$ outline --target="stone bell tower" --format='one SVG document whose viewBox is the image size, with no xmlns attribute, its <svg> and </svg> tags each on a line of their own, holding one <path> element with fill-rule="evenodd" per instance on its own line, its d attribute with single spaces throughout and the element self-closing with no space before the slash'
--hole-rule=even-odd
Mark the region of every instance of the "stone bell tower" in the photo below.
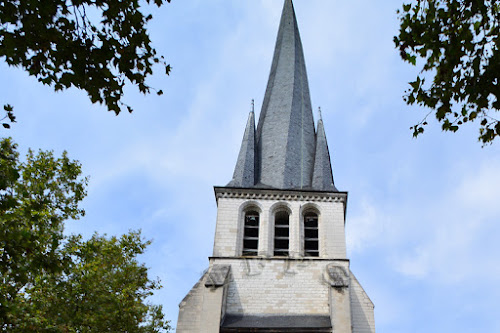
<svg viewBox="0 0 500 333">
<path fill-rule="evenodd" d="M 250 113 L 233 177 L 226 187 L 214 187 L 218 210 L 213 256 L 209 260 L 209 268 L 180 304 L 177 333 L 252 332 L 307 332 L 374 333 L 374 305 L 350 270 L 346 255 L 345 226 L 346 192 L 338 191 L 334 184 L 330 157 L 323 122 L 320 118 L 315 129 L 303 51 L 292 0 L 285 0 L 269 79 L 257 128 L 254 112 Z"/>
</svg>

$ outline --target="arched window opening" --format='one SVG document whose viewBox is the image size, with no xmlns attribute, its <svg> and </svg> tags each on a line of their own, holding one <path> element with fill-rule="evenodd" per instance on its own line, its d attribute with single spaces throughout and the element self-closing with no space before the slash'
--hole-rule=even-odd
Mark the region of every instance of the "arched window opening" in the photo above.
<svg viewBox="0 0 500 333">
<path fill-rule="evenodd" d="M 318 222 L 318 215 L 313 212 L 309 212 L 304 215 L 304 249 L 306 257 L 319 257 L 319 245 Z"/>
<path fill-rule="evenodd" d="M 274 240 L 274 256 L 289 256 L 289 216 L 288 212 L 284 211 L 280 211 L 275 214 L 275 222 L 274 229 L 275 227 Z"/>
<path fill-rule="evenodd" d="M 242 256 L 258 256 L 259 226 L 259 213 L 255 211 L 249 211 L 245 213 L 244 229 L 243 246 Z"/>
</svg>

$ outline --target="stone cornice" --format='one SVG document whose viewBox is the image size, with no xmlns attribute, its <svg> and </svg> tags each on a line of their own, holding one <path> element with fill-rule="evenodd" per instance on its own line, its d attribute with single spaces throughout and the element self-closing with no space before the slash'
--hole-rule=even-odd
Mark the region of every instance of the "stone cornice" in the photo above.
<svg viewBox="0 0 500 333">
<path fill-rule="evenodd" d="M 302 190 L 286 190 L 268 189 L 246 188 L 218 187 L 214 187 L 215 194 L 217 202 L 221 198 L 232 198 L 236 199 L 259 200 L 295 201 L 327 202 L 340 202 L 345 205 L 347 201 L 347 192 L 326 192 Z"/>
<path fill-rule="evenodd" d="M 350 263 L 350 259 L 342 258 L 329 258 L 307 257 L 301 257 L 297 258 L 289 257 L 216 257 L 212 256 L 208 257 L 209 261 L 218 260 L 252 261 L 260 261 L 264 260 L 269 261 L 283 261 L 304 262 L 341 262 Z"/>
</svg>

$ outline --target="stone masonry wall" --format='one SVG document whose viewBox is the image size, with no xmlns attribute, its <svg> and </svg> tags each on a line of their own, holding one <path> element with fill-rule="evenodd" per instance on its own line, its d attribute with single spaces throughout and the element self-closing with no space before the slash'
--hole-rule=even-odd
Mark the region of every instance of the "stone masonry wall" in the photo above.
<svg viewBox="0 0 500 333">
<path fill-rule="evenodd" d="M 375 333 L 374 305 L 352 272 L 351 273 L 351 306 L 353 333 Z"/>
<path fill-rule="evenodd" d="M 200 279 L 193 287 L 179 305 L 179 309 L 178 322 L 176 330 L 179 333 L 200 333 L 200 328 L 201 318 L 203 306 L 203 295 L 205 291 L 204 281 L 206 276 L 206 274 L 200 278 Z"/>
<path fill-rule="evenodd" d="M 303 214 L 305 210 L 312 209 L 319 213 L 319 237 L 320 257 L 330 259 L 344 259 L 346 255 L 344 220 L 344 204 L 340 202 L 330 202 L 319 200 L 291 200 L 287 201 L 273 200 L 250 200 L 242 198 L 219 198 L 213 257 L 231 257 L 240 256 L 242 249 L 243 227 L 244 214 L 247 209 L 257 210 L 260 214 L 259 245 L 259 256 L 266 257 L 273 257 L 274 219 L 274 213 L 281 208 L 290 212 L 290 257 L 303 257 Z"/>
<path fill-rule="evenodd" d="M 226 312 L 230 314 L 261 315 L 297 314 L 304 315 L 328 315 L 330 310 L 329 305 L 329 285 L 326 281 L 326 266 L 335 261 L 325 260 L 306 260 L 232 259 L 210 259 L 214 263 L 232 266 L 232 275 L 227 294 Z M 348 266 L 348 261 L 340 261 L 336 264 Z"/>
<path fill-rule="evenodd" d="M 334 332 L 344 333 L 348 332 L 357 333 L 375 333 L 374 312 L 373 304 L 355 277 L 351 272 L 347 289 L 332 286 L 332 275 L 328 276 L 327 266 L 343 267 L 349 273 L 349 262 L 344 260 L 302 259 L 210 258 L 210 265 L 231 265 L 231 271 L 223 287 L 214 288 L 206 287 L 207 273 L 197 283 L 180 304 L 177 333 L 218 333 L 220 322 L 225 313 L 233 315 L 330 315 Z M 347 298 L 344 302 L 343 293 Z"/>
</svg>

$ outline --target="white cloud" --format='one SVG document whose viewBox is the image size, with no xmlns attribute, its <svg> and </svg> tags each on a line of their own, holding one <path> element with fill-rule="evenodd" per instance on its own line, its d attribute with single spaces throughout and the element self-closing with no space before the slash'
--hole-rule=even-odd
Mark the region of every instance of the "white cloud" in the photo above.
<svg viewBox="0 0 500 333">
<path fill-rule="evenodd" d="M 481 218 L 485 218 L 493 216 L 498 216 L 500 212 L 500 160 L 492 158 L 488 158 L 482 161 L 480 165 L 466 171 L 464 179 L 458 184 L 455 196 L 455 200 L 459 202 L 460 206 L 465 207 L 477 216 Z M 488 154 L 487 150 L 484 154 Z"/>
<path fill-rule="evenodd" d="M 427 247 L 419 247 L 412 250 L 411 253 L 408 253 L 402 256 L 398 256 L 394 259 L 395 263 L 395 269 L 402 274 L 406 275 L 410 277 L 419 278 L 423 278 L 428 277 L 429 271 L 430 271 L 431 249 Z"/>
<path fill-rule="evenodd" d="M 361 200 L 361 204 L 355 212 L 349 213 L 349 215 L 353 214 L 353 217 L 348 217 L 346 235 L 347 248 L 349 252 L 361 252 L 369 248 L 379 245 L 383 242 L 384 235 L 390 228 L 392 218 L 383 214 L 375 203 L 367 197 Z"/>
<path fill-rule="evenodd" d="M 492 232 L 498 235 L 500 228 L 497 224 L 500 213 L 500 206 L 497 201 L 500 196 L 500 177 L 497 172 L 500 168 L 500 160 L 487 159 L 477 166 L 470 168 L 466 172 L 456 176 L 457 182 L 443 193 L 428 193 L 434 197 L 434 203 L 428 209 L 425 220 L 420 222 L 421 228 L 426 229 L 425 237 L 411 247 L 396 254 L 392 258 L 396 269 L 402 274 L 417 278 L 430 278 L 435 279 L 441 283 L 460 283 L 477 278 L 484 278 L 500 281 L 497 265 L 491 265 L 500 251 L 500 246 L 496 240 L 488 237 Z M 479 271 L 476 267 L 482 267 Z"/>
</svg>

